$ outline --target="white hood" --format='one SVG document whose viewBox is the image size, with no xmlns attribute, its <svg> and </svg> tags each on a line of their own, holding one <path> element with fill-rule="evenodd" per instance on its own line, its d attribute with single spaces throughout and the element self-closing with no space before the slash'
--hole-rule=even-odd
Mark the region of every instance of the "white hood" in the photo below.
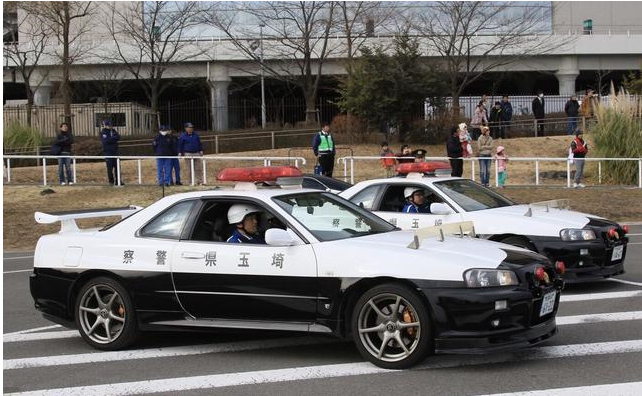
<svg viewBox="0 0 642 396">
<path fill-rule="evenodd" d="M 466 213 L 464 214 L 465 220 L 475 222 L 475 232 L 483 235 L 508 233 L 522 235 L 545 236 L 559 237 L 560 230 L 567 228 L 583 228 L 590 222 L 586 214 L 574 211 L 549 208 L 547 212 L 545 207 L 522 205 L 511 206 Z M 531 216 L 526 216 L 530 208 Z"/>
<path fill-rule="evenodd" d="M 385 276 L 413 279 L 435 279 L 457 281 L 463 281 L 463 271 L 472 268 L 497 268 L 507 256 L 503 249 L 522 251 L 522 249 L 503 244 L 472 238 L 446 237 L 442 243 L 435 237 L 427 238 L 421 241 L 419 249 L 411 249 L 407 247 L 413 240 L 414 233 L 410 231 L 399 231 L 329 242 L 314 246 L 319 265 L 317 274 L 321 277 L 330 276 L 363 278 Z"/>
</svg>

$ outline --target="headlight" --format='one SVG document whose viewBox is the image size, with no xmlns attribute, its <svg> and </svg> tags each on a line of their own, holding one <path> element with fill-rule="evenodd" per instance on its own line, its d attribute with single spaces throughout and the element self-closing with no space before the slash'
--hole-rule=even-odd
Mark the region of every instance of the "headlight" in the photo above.
<svg viewBox="0 0 642 396">
<path fill-rule="evenodd" d="M 469 269 L 464 274 L 464 278 L 468 287 L 474 288 L 485 287 L 491 287 L 515 285 L 519 284 L 517 277 L 513 271 L 507 270 L 485 269 Z"/>
<path fill-rule="evenodd" d="M 564 229 L 560 231 L 560 236 L 563 241 L 576 241 L 595 240 L 596 236 L 594 231 L 589 229 Z"/>
</svg>

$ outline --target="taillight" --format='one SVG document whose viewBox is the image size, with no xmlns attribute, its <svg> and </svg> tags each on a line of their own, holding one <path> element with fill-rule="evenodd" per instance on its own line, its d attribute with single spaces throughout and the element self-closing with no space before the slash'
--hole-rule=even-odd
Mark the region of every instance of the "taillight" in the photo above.
<svg viewBox="0 0 642 396">
<path fill-rule="evenodd" d="M 566 264 L 562 261 L 557 261 L 555 264 L 556 271 L 560 274 L 564 274 L 566 270 L 565 265 Z"/>
<path fill-rule="evenodd" d="M 608 238 L 609 237 L 611 239 L 616 239 L 618 236 L 617 230 L 614 228 L 612 228 L 607 231 Z"/>
<path fill-rule="evenodd" d="M 628 234 L 629 233 L 629 229 L 628 225 L 624 225 L 623 227 L 622 225 L 622 228 L 625 234 Z"/>
<path fill-rule="evenodd" d="M 535 277 L 538 281 L 544 281 L 546 277 L 546 273 L 544 267 L 538 267 L 535 271 L 534 273 Z"/>
</svg>

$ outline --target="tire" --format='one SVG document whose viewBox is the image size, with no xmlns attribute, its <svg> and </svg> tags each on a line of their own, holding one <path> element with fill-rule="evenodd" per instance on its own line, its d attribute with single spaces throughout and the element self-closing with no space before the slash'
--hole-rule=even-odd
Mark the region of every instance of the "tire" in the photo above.
<svg viewBox="0 0 642 396">
<path fill-rule="evenodd" d="M 430 316 L 423 300 L 412 290 L 404 286 L 396 284 L 384 284 L 372 288 L 363 294 L 356 303 L 350 320 L 352 337 L 358 350 L 365 359 L 380 367 L 388 369 L 402 369 L 410 367 L 424 360 L 430 352 L 432 347 L 432 337 L 430 325 Z M 394 308 L 396 304 L 396 315 Z"/>
<path fill-rule="evenodd" d="M 105 277 L 99 277 L 90 280 L 82 287 L 76 299 L 75 308 L 76 325 L 83 339 L 94 348 L 102 350 L 117 350 L 125 348 L 134 343 L 138 337 L 139 333 L 136 315 L 132 301 L 127 291 L 118 281 Z M 100 303 L 96 297 L 97 293 L 100 300 Z"/>
<path fill-rule="evenodd" d="M 524 238 L 522 237 L 511 236 L 513 237 L 508 237 L 501 240 L 500 242 L 514 246 L 519 247 L 535 252 L 537 252 L 537 251 L 534 245 Z"/>
</svg>

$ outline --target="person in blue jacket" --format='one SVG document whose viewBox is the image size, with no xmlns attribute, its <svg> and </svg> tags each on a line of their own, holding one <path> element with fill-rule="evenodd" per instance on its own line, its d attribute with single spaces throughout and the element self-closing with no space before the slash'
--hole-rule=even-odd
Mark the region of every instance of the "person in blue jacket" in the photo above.
<svg viewBox="0 0 642 396">
<path fill-rule="evenodd" d="M 170 128 L 163 125 L 160 128 L 158 133 L 152 143 L 155 155 L 160 156 L 173 156 L 173 143 L 170 134 Z M 156 160 L 157 166 L 157 179 L 159 186 L 163 185 L 167 186 L 171 185 L 172 181 L 171 176 L 172 162 L 172 158 L 159 158 Z"/>
<path fill-rule="evenodd" d="M 258 230 L 258 216 L 262 211 L 258 208 L 252 205 L 244 204 L 233 204 L 228 210 L 228 221 L 230 225 L 234 225 L 235 228 L 232 234 L 225 242 L 232 243 L 266 244 L 266 243 L 263 237 Z"/>
<path fill-rule="evenodd" d="M 192 159 L 188 157 L 198 157 L 203 155 L 203 147 L 199 135 L 194 130 L 194 125 L 188 121 L 184 126 L 185 130 L 181 135 L 178 142 L 178 151 L 181 156 L 186 157 L 185 166 L 188 170 L 189 179 L 191 180 L 191 165 Z M 202 174 L 201 167 L 201 160 L 194 160 L 194 183 L 201 184 L 198 180 L 198 175 Z"/>
<path fill-rule="evenodd" d="M 312 144 L 312 149 L 314 154 L 317 158 L 318 162 L 321 167 L 321 173 L 326 176 L 332 177 L 336 150 L 335 143 L 330 132 L 330 126 L 328 123 L 324 123 L 321 131 L 314 136 Z"/>
<path fill-rule="evenodd" d="M 103 128 L 101 131 L 101 140 L 103 148 L 103 156 L 119 156 L 118 147 L 118 143 L 120 139 L 120 135 L 113 127 L 112 121 L 108 119 L 102 121 Z M 107 175 L 110 184 L 112 185 L 116 184 L 117 178 L 115 175 L 117 168 L 117 158 L 106 158 Z"/>
<path fill-rule="evenodd" d="M 404 196 L 407 201 L 403 208 L 403 213 L 430 213 L 430 205 L 426 203 L 425 194 L 422 188 L 418 187 L 406 187 L 404 190 Z"/>
</svg>

